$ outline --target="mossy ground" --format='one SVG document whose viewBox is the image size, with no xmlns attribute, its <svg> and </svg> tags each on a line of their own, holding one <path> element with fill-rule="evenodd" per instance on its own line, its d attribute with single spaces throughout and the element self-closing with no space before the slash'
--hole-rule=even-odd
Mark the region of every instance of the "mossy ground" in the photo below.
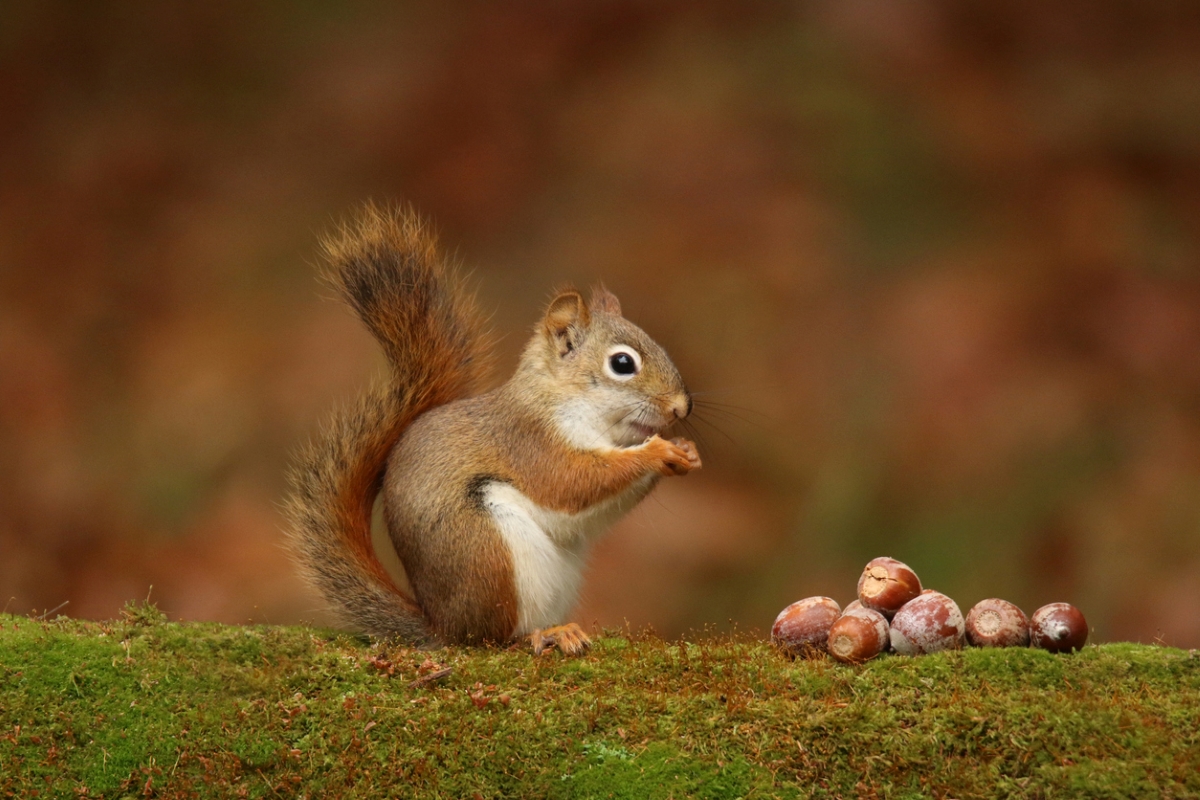
<svg viewBox="0 0 1200 800">
<path fill-rule="evenodd" d="M 421 651 L 370 644 L 348 636 L 313 629 L 169 623 L 143 606 L 112 622 L 40 621 L 0 614 L 0 797 L 434 797 L 662 798 L 807 797 L 1200 797 L 1200 656 L 1154 645 L 1108 644 L 1061 656 L 1032 650 L 971 650 L 913 659 L 886 657 L 853 669 L 825 660 L 791 662 L 764 642 L 725 637 L 671 643 L 653 637 L 605 636 L 584 659 L 534 658 L 524 649 Z M 412 685 L 446 666 L 453 670 L 440 680 Z"/>
</svg>

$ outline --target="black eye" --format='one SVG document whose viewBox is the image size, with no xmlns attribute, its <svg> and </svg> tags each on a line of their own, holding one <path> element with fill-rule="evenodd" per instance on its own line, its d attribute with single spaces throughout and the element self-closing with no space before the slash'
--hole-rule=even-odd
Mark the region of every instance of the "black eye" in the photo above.
<svg viewBox="0 0 1200 800">
<path fill-rule="evenodd" d="M 618 352 L 611 355 L 609 359 L 609 364 L 613 372 L 618 375 L 631 375 L 635 374 L 637 367 L 635 360 L 629 353 L 623 352 Z"/>
</svg>

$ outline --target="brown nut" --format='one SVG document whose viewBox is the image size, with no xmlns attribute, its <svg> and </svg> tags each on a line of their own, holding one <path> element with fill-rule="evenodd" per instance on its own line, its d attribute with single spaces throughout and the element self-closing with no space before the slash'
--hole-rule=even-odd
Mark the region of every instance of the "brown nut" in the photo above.
<svg viewBox="0 0 1200 800">
<path fill-rule="evenodd" d="M 880 612 L 860 606 L 853 608 L 849 607 L 832 625 L 829 632 L 827 648 L 830 655 L 837 660 L 846 663 L 861 663 L 872 658 L 887 649 L 889 642 L 889 627 L 886 619 Z"/>
<path fill-rule="evenodd" d="M 840 607 L 832 598 L 817 596 L 794 602 L 779 613 L 772 627 L 772 641 L 784 651 L 794 656 L 808 657 L 825 651 L 830 627 L 840 614 Z"/>
<path fill-rule="evenodd" d="M 1088 637 L 1088 627 L 1084 615 L 1073 605 L 1059 602 L 1046 605 L 1034 612 L 1030 619 L 1030 645 L 1054 652 L 1068 652 L 1082 648 Z"/>
<path fill-rule="evenodd" d="M 879 611 L 890 619 L 903 605 L 920 594 L 922 590 L 920 580 L 914 571 L 902 562 L 886 557 L 872 559 L 865 567 L 857 586 L 858 599 L 867 607 Z"/>
<path fill-rule="evenodd" d="M 1030 640 L 1028 619 L 1021 609 L 1011 602 L 997 598 L 989 598 L 979 602 L 968 613 L 965 624 L 967 641 L 974 647 L 1000 647 L 1027 646 Z"/>
<path fill-rule="evenodd" d="M 965 625 L 961 611 L 953 600 L 940 592 L 930 591 L 920 595 L 907 603 L 896 613 L 891 623 L 890 638 L 892 648 L 898 653 L 904 655 L 918 655 L 959 648 L 963 646 Z"/>
</svg>

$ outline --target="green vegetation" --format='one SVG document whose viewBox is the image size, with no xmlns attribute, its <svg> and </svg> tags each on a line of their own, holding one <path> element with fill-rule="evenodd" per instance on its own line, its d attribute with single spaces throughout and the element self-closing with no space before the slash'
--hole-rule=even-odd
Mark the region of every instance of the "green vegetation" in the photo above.
<svg viewBox="0 0 1200 800">
<path fill-rule="evenodd" d="M 650 798 L 885 797 L 1200 797 L 1200 658 L 1195 651 L 1112 643 L 1063 657 L 1032 650 L 972 650 L 914 659 L 887 657 L 854 669 L 825 660 L 790 662 L 764 642 L 724 638 L 672 644 L 650 636 L 605 635 L 585 659 L 566 660 L 554 653 L 536 660 L 524 649 L 422 651 L 373 645 L 342 634 L 308 629 L 168 623 L 152 607 L 138 606 L 114 622 L 42 621 L 0 614 L 0 797 L 446 797 Z"/>
</svg>

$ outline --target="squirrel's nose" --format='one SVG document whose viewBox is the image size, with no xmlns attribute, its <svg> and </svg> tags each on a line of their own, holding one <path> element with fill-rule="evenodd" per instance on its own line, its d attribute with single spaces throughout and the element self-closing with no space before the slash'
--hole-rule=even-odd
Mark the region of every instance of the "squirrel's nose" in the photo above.
<svg viewBox="0 0 1200 800">
<path fill-rule="evenodd" d="M 676 419 L 681 419 L 686 418 L 691 412 L 693 406 L 693 402 L 689 393 L 683 392 L 676 396 L 673 400 L 671 409 Z"/>
</svg>

